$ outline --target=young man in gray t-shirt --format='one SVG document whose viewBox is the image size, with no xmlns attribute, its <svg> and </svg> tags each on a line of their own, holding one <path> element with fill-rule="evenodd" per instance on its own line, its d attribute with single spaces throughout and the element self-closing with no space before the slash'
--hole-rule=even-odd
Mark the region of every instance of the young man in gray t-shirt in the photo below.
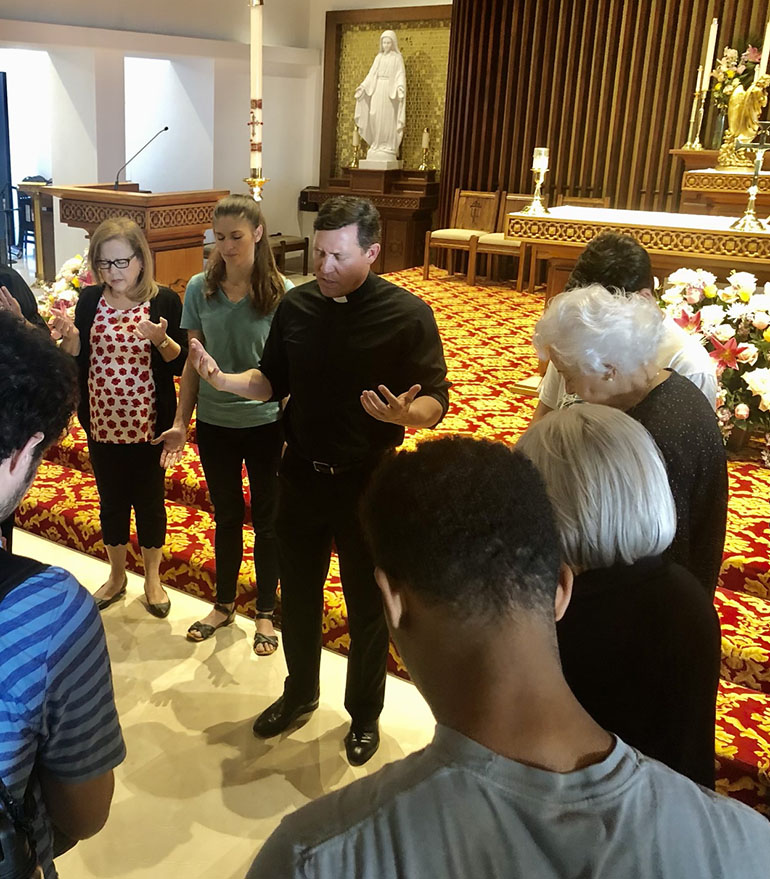
<svg viewBox="0 0 770 879">
<path fill-rule="evenodd" d="M 247 878 L 294 877 L 377 879 L 496 879 L 535 879 L 648 877 L 658 879 L 756 879 L 769 873 L 770 827 L 764 817 L 741 804 L 706 790 L 638 752 L 596 724 L 570 692 L 561 671 L 554 625 L 569 603 L 573 575 L 561 563 L 552 511 L 541 479 L 527 458 L 501 444 L 454 437 L 426 443 L 387 459 L 375 475 L 362 509 L 391 634 L 412 676 L 439 723 L 430 746 L 287 816 L 257 856 Z"/>
</svg>

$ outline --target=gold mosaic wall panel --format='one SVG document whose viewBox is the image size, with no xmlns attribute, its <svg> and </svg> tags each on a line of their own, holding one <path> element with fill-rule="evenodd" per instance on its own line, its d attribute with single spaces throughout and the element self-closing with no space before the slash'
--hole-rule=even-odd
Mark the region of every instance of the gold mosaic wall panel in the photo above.
<svg viewBox="0 0 770 879">
<path fill-rule="evenodd" d="M 422 161 L 422 133 L 425 126 L 430 129 L 429 165 L 440 169 L 449 47 L 450 21 L 446 20 L 398 21 L 341 25 L 340 33 L 335 165 L 335 176 L 351 163 L 353 153 L 352 140 L 355 106 L 354 91 L 366 76 L 379 48 L 379 36 L 385 30 L 395 30 L 405 66 L 407 90 L 406 105 L 406 125 L 401 150 L 404 168 L 416 169 Z"/>
</svg>

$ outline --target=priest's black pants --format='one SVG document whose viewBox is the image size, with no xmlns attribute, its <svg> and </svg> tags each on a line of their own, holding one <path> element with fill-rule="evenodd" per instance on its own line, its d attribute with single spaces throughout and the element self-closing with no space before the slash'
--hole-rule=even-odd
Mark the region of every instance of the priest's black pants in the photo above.
<svg viewBox="0 0 770 879">
<path fill-rule="evenodd" d="M 317 472 L 311 462 L 299 458 L 288 448 L 284 456 L 279 477 L 279 498 L 276 525 L 281 571 L 281 627 L 288 672 L 284 692 L 285 697 L 293 706 L 314 701 L 318 693 L 322 636 L 323 592 L 333 544 L 338 554 L 342 587 L 346 602 L 350 641 L 344 705 L 354 724 L 366 724 L 377 720 L 383 707 L 388 647 L 388 634 L 380 594 L 373 575 L 374 566 L 363 536 L 358 511 L 359 500 L 377 461 L 336 474 Z"/>
</svg>

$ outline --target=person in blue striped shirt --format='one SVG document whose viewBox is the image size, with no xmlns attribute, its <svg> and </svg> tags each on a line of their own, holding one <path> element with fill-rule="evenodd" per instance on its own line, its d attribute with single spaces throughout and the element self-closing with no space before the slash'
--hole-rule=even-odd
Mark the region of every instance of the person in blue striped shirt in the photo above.
<svg viewBox="0 0 770 879">
<path fill-rule="evenodd" d="M 56 879 L 54 856 L 74 843 L 97 833 L 107 820 L 114 789 L 113 769 L 125 759 L 125 748 L 114 700 L 110 666 L 102 624 L 92 596 L 64 569 L 26 563 L 0 549 L 0 778 L 16 802 L 24 804 L 27 817 L 31 817 L 37 857 L 46 879 Z M 78 400 L 74 364 L 46 336 L 27 327 L 16 315 L 0 311 L 0 488 L 0 520 L 17 505 L 32 482 L 44 450 L 62 433 Z"/>
</svg>

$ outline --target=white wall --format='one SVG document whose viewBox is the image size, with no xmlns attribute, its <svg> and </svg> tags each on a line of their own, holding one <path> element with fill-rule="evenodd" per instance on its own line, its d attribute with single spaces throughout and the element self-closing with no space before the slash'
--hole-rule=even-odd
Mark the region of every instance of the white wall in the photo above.
<svg viewBox="0 0 770 879">
<path fill-rule="evenodd" d="M 214 92 L 214 59 L 155 59 L 126 57 L 125 65 L 125 158 L 129 159 L 166 124 L 170 130 L 159 135 L 126 169 L 125 178 L 139 183 L 142 188 L 157 192 L 212 188 L 213 184 Z"/>
<path fill-rule="evenodd" d="M 96 109 L 94 83 L 94 53 L 73 49 L 57 49 L 50 53 L 52 67 L 51 120 L 52 176 L 55 182 L 65 183 L 78 182 L 97 182 L 96 124 Z M 86 240 L 85 231 L 55 222 L 55 249 L 59 264 L 77 252 L 82 252 Z M 54 199 L 55 218 L 59 216 L 58 199 Z"/>
<path fill-rule="evenodd" d="M 25 177 L 39 175 L 51 177 L 51 69 L 49 57 L 45 51 L 0 48 L 0 71 L 7 73 L 12 183 L 17 184 Z"/>
</svg>

